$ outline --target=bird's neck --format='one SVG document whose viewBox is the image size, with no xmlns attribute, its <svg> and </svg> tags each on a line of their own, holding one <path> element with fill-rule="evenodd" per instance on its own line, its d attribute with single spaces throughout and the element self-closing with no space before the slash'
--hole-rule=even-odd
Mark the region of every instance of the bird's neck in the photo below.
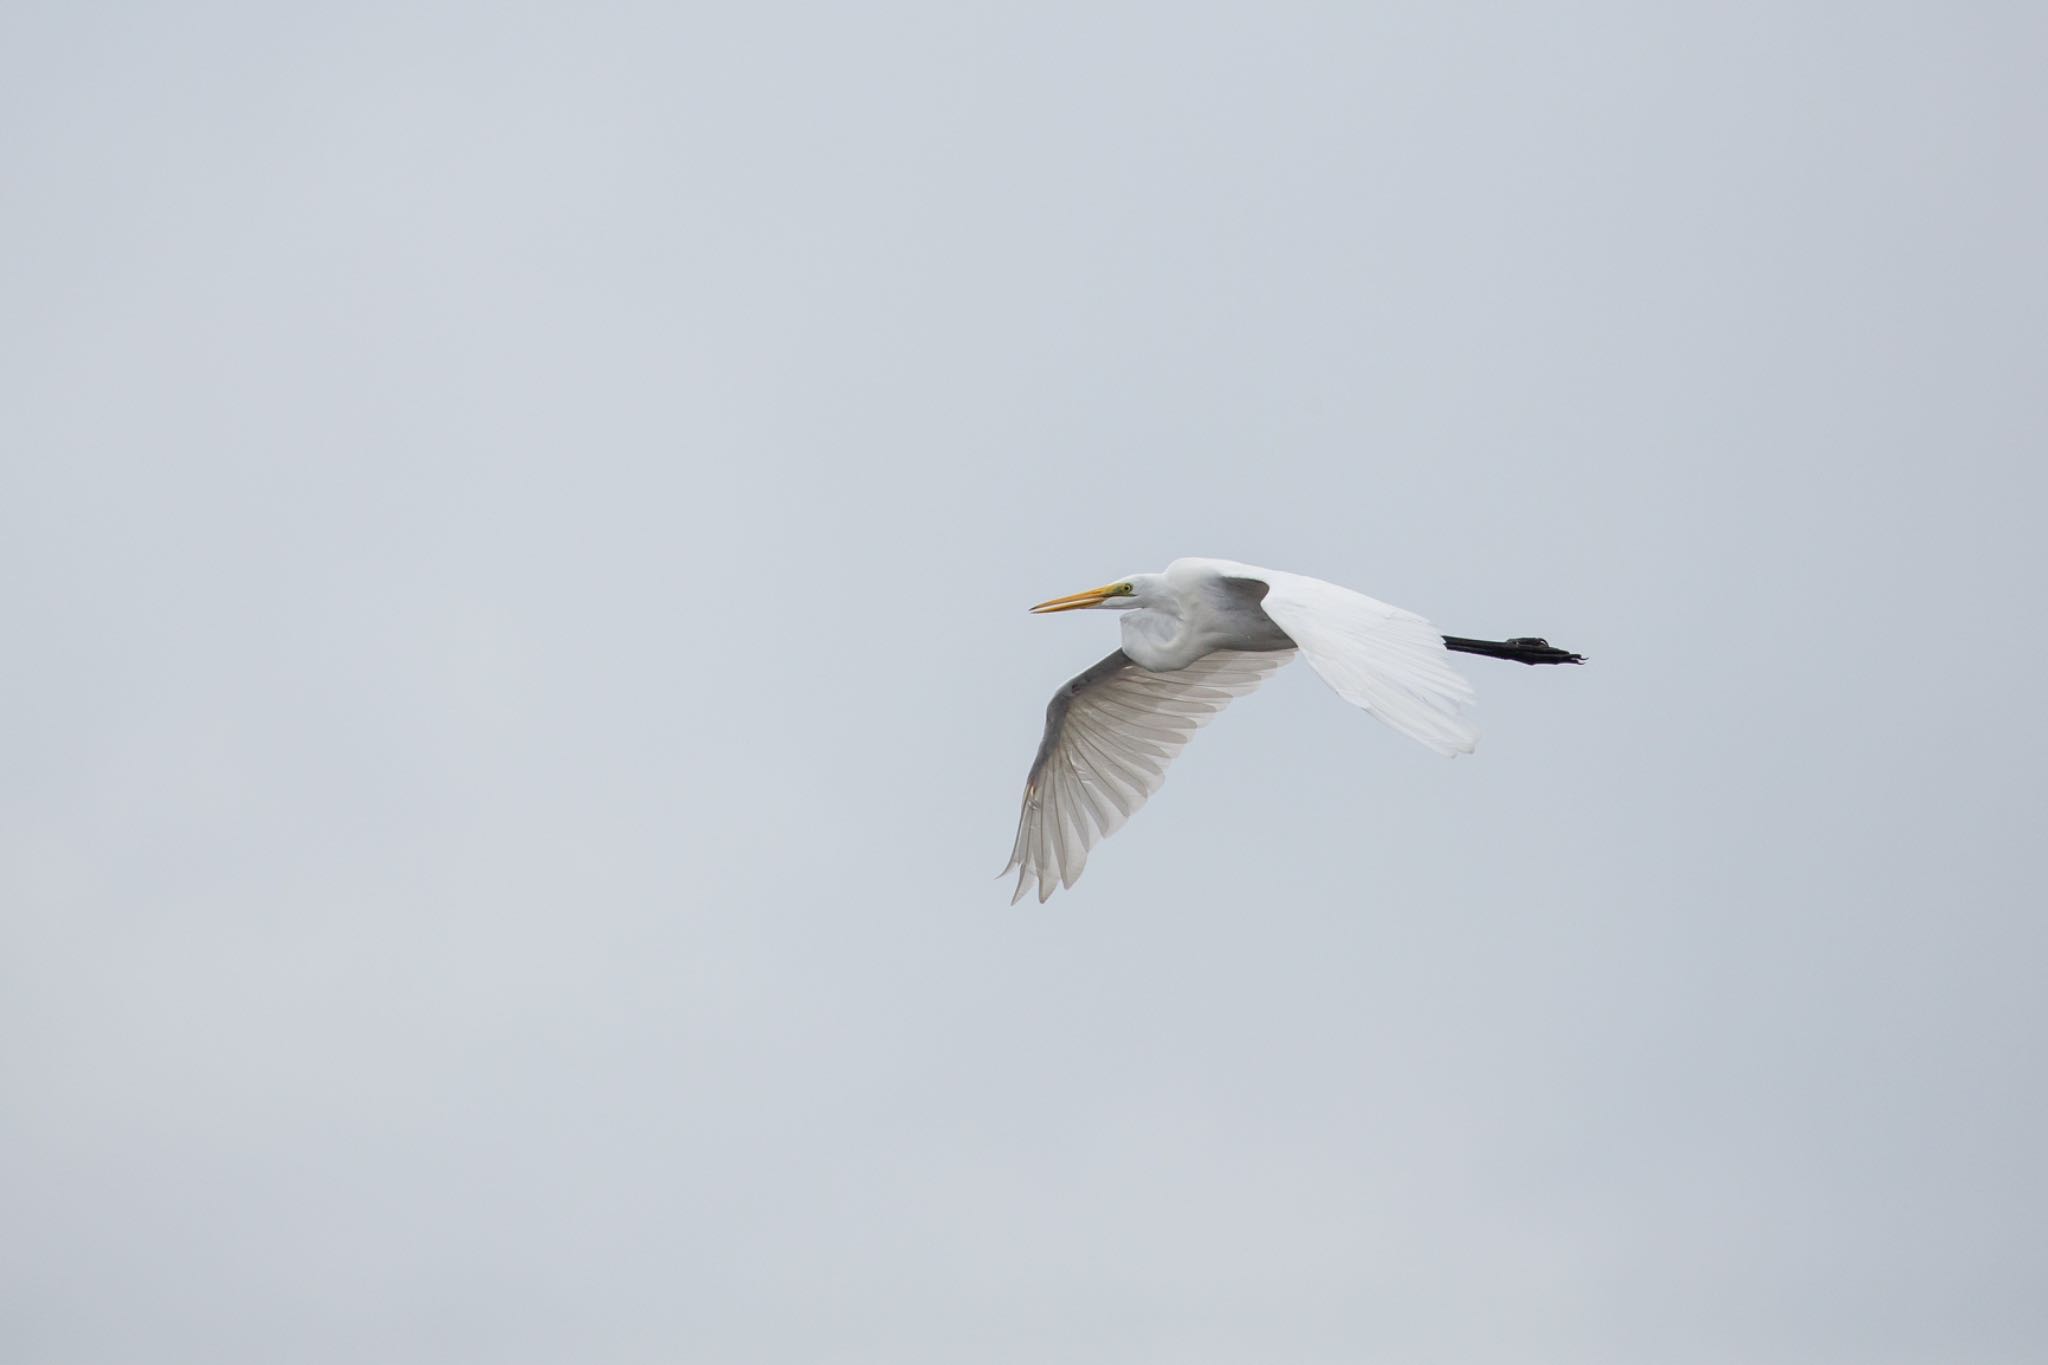
<svg viewBox="0 0 2048 1365">
<path fill-rule="evenodd" d="M 1145 607 L 1125 612 L 1120 622 L 1124 653 L 1142 668 L 1157 672 L 1174 671 L 1188 666 L 1212 650 L 1213 643 L 1204 639 L 1198 625 L 1174 610 L 1163 607 Z"/>
</svg>

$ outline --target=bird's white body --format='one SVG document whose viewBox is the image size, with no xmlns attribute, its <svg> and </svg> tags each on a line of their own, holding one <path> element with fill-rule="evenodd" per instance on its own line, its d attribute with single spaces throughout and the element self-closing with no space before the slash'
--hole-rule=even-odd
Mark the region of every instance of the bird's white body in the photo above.
<svg viewBox="0 0 2048 1365">
<path fill-rule="evenodd" d="M 1253 595 L 1225 586 L 1248 573 L 1261 575 L 1264 571 L 1222 560 L 1184 559 L 1174 561 L 1163 574 L 1133 576 L 1135 593 L 1121 600 L 1131 606 L 1120 619 L 1124 652 L 1138 665 L 1154 673 L 1182 669 L 1218 649 L 1261 651 L 1295 648 L 1295 644 L 1260 607 Z"/>
<path fill-rule="evenodd" d="M 1459 713 L 1474 699 L 1470 685 L 1450 666 L 1443 634 L 1416 614 L 1318 579 L 1218 559 L 1179 559 L 1160 574 L 1143 574 L 1034 608 L 1043 613 L 1095 607 L 1122 610 L 1122 648 L 1064 686 L 1048 707 L 1046 732 L 1029 777 L 1010 867 L 1020 871 L 1015 900 L 1035 881 L 1041 901 L 1079 876 L 1091 847 L 1123 823 L 1162 783 L 1166 766 L 1201 726 L 1299 652 L 1339 695 L 1440 754 L 1471 753 L 1477 732 Z"/>
</svg>

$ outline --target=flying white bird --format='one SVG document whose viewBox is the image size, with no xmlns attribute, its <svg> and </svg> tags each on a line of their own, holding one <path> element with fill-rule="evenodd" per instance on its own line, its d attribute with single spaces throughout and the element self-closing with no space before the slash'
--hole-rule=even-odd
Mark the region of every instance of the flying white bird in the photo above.
<svg viewBox="0 0 2048 1365">
<path fill-rule="evenodd" d="M 1048 705 L 1044 736 L 1028 776 L 1010 869 L 1019 871 L 1013 905 L 1035 880 L 1040 901 L 1079 878 L 1092 846 L 1115 831 L 1162 784 L 1166 767 L 1194 734 L 1236 697 L 1247 694 L 1300 651 L 1338 695 L 1447 757 L 1473 751 L 1477 731 L 1458 714 L 1474 698 L 1471 686 L 1448 664 L 1448 650 L 1536 664 L 1581 663 L 1582 657 L 1533 638 L 1487 641 L 1445 636 L 1418 615 L 1319 579 L 1216 559 L 1186 558 L 1173 561 L 1163 574 L 1141 574 L 1033 606 L 1040 615 L 1096 607 L 1122 611 L 1122 647 L 1063 686 Z"/>
</svg>

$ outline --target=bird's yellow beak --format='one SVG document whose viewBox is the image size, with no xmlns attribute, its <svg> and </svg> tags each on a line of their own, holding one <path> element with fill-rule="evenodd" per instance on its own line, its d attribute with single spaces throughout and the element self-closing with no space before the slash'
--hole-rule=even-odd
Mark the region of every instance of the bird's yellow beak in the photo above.
<svg viewBox="0 0 2048 1365">
<path fill-rule="evenodd" d="M 1046 614 L 1100 606 L 1105 601 L 1115 594 L 1119 584 L 1111 584 L 1043 602 L 1030 608 L 1031 613 Z"/>
</svg>

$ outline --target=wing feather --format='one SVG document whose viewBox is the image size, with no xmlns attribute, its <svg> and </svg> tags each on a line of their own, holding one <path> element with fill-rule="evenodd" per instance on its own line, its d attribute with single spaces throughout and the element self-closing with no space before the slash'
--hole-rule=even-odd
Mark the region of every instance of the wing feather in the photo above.
<svg viewBox="0 0 2048 1365">
<path fill-rule="evenodd" d="M 1475 698 L 1470 684 L 1451 667 L 1441 632 L 1414 613 L 1319 579 L 1249 566 L 1231 566 L 1229 577 L 1266 585 L 1259 606 L 1298 647 L 1315 671 L 1342 697 L 1374 714 L 1398 731 L 1449 757 L 1473 751 L 1477 730 L 1459 714 Z"/>
<path fill-rule="evenodd" d="M 1070 887 L 1082 871 L 1092 847 L 1117 830 L 1162 785 L 1166 768 L 1197 731 L 1236 697 L 1247 694 L 1295 655 L 1291 648 L 1272 651 L 1217 651 L 1180 670 L 1155 673 L 1142 669 L 1120 649 L 1063 686 L 1048 705 L 1045 733 L 1029 775 L 1009 870 L 1019 871 L 1013 905 L 1035 881 L 1041 903 L 1059 886 Z"/>
</svg>

